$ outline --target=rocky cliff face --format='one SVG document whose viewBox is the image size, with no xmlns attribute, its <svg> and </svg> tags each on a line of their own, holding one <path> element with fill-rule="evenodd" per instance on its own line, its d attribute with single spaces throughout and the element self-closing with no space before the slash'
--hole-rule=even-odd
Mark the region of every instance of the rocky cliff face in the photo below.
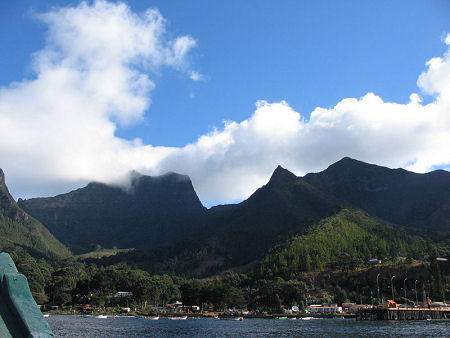
<svg viewBox="0 0 450 338">
<path fill-rule="evenodd" d="M 201 218 L 205 211 L 193 188 L 189 177 L 173 173 L 157 177 L 144 176 L 133 172 L 130 186 L 126 189 L 98 183 L 91 183 L 86 187 L 64 194 L 49 198 L 38 198 L 27 200 L 20 200 L 19 205 L 47 226 L 54 235 L 72 248 L 76 252 L 82 252 L 89 251 L 94 245 L 100 245 L 104 247 L 135 248 L 146 249 L 169 243 L 180 238 L 197 228 L 201 223 Z"/>
<path fill-rule="evenodd" d="M 19 208 L 9 192 L 5 182 L 5 177 L 4 172 L 0 168 L 0 213 L 2 213 L 4 217 L 6 217 L 14 221 L 24 221 L 28 219 L 28 215 Z"/>
</svg>

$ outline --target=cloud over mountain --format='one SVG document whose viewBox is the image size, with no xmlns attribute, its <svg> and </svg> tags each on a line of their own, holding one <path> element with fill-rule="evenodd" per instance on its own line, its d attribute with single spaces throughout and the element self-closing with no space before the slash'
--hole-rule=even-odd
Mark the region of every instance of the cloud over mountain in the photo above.
<svg viewBox="0 0 450 338">
<path fill-rule="evenodd" d="M 309 117 L 303 117 L 285 102 L 257 102 L 255 111 L 246 121 L 228 121 L 220 128 L 181 148 L 146 145 L 138 139 L 130 141 L 114 136 L 118 126 L 139 122 L 151 105 L 150 95 L 156 84 L 152 77 L 166 66 L 179 70 L 195 81 L 202 79 L 202 75 L 191 69 L 186 59 L 189 52 L 196 44 L 195 38 L 186 36 L 167 39 L 165 20 L 157 10 L 151 9 L 143 13 L 134 13 L 125 3 L 97 2 L 53 10 L 38 17 L 49 26 L 45 47 L 34 55 L 34 77 L 0 89 L 0 165 L 7 172 L 12 193 L 17 197 L 54 194 L 88 181 L 113 182 L 133 169 L 152 175 L 173 171 L 189 175 L 202 201 L 227 201 L 244 198 L 266 181 L 278 163 L 298 174 L 319 170 L 342 157 L 347 156 L 392 167 L 401 167 L 420 172 L 429 170 L 436 166 L 450 166 L 450 55 L 448 50 L 442 57 L 435 57 L 426 63 L 426 69 L 418 78 L 418 91 L 424 95 L 432 95 L 432 101 L 423 105 L 418 94 L 412 92 L 409 103 L 386 102 L 374 93 L 369 93 L 360 98 L 346 98 L 329 108 L 316 108 Z M 444 41 L 450 46 L 450 34 Z"/>
</svg>

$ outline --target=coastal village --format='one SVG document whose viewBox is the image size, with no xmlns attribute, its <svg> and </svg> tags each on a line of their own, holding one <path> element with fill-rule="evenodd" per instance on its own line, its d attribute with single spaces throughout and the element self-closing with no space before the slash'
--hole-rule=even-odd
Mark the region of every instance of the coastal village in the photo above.
<svg viewBox="0 0 450 338">
<path fill-rule="evenodd" d="M 365 304 L 347 303 L 338 304 L 334 303 L 314 304 L 307 305 L 302 311 L 298 306 L 283 309 L 283 313 L 272 313 L 240 309 L 224 309 L 220 311 L 209 311 L 197 305 L 188 306 L 178 301 L 158 307 L 151 307 L 145 310 L 136 308 L 125 307 L 105 308 L 97 308 L 87 304 L 73 306 L 69 308 L 60 308 L 56 306 L 40 306 L 41 311 L 45 314 L 77 314 L 84 317 L 97 317 L 101 318 L 125 316 L 156 320 L 160 318 L 177 319 L 197 318 L 202 317 L 219 319 L 252 318 L 281 319 L 298 319 L 307 320 L 315 318 L 356 318 L 356 320 L 417 320 L 450 319 L 450 304 L 443 302 L 432 302 L 429 298 L 426 302 L 420 302 L 412 304 L 397 304 L 394 300 L 389 300 L 377 306 Z M 119 292 L 113 297 L 129 297 L 133 295 L 129 292 Z"/>
</svg>

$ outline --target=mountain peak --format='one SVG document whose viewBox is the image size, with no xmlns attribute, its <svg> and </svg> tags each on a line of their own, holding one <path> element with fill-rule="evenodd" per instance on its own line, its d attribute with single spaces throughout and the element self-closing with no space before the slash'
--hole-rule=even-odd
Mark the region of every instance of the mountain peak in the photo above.
<svg viewBox="0 0 450 338">
<path fill-rule="evenodd" d="M 0 215 L 3 214 L 12 220 L 16 221 L 19 220 L 24 220 L 28 217 L 17 205 L 13 198 L 10 194 L 5 182 L 5 177 L 4 172 L 0 168 Z"/>
<path fill-rule="evenodd" d="M 269 183 L 273 183 L 278 184 L 284 182 L 290 182 L 298 179 L 298 177 L 288 170 L 284 168 L 280 165 L 278 165 L 276 169 L 274 171 L 270 179 Z"/>
<path fill-rule="evenodd" d="M 356 176 L 365 175 L 369 172 L 374 170 L 378 172 L 380 170 L 384 172 L 386 170 L 390 171 L 391 169 L 384 167 L 360 161 L 349 157 L 345 157 L 340 160 L 332 164 L 326 169 L 322 173 L 329 175 L 346 176 Z M 310 176 L 311 174 L 305 175 Z"/>
<path fill-rule="evenodd" d="M 54 197 L 28 200 L 21 203 L 21 207 L 49 228 L 52 233 L 78 253 L 85 252 L 90 249 L 90 243 L 95 243 L 105 247 L 112 247 L 146 249 L 168 244 L 181 238 L 203 224 L 199 221 L 205 210 L 196 193 L 188 176 L 174 173 L 169 173 L 159 176 L 147 176 L 133 170 L 128 176 L 128 186 L 108 185 L 101 183 L 91 183 L 87 187 Z"/>
<path fill-rule="evenodd" d="M 371 164 L 369 164 L 364 162 L 348 157 L 343 157 L 343 158 L 336 162 L 330 165 L 329 168 L 334 167 L 347 167 L 362 166 L 366 166 Z"/>
<path fill-rule="evenodd" d="M 5 182 L 5 176 L 3 171 L 0 167 L 0 189 L 4 189 L 2 188 L 6 187 Z"/>
<path fill-rule="evenodd" d="M 187 185 L 193 189 L 191 180 L 189 176 L 171 172 L 166 173 L 162 175 L 156 176 L 152 176 L 144 175 L 134 171 L 132 174 L 131 179 L 132 187 L 135 189 L 144 189 L 150 186 L 154 187 L 157 186 L 165 186 L 170 187 L 179 186 L 179 187 Z"/>
</svg>

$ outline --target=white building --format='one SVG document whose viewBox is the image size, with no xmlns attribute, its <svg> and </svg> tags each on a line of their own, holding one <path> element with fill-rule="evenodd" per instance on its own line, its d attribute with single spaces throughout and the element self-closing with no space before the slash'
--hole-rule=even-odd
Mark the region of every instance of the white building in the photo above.
<svg viewBox="0 0 450 338">
<path fill-rule="evenodd" d="M 336 305 L 338 304 L 324 304 L 322 305 L 310 305 L 307 307 L 307 311 L 310 313 L 341 313 L 342 311 L 342 307 L 338 306 Z"/>
</svg>

